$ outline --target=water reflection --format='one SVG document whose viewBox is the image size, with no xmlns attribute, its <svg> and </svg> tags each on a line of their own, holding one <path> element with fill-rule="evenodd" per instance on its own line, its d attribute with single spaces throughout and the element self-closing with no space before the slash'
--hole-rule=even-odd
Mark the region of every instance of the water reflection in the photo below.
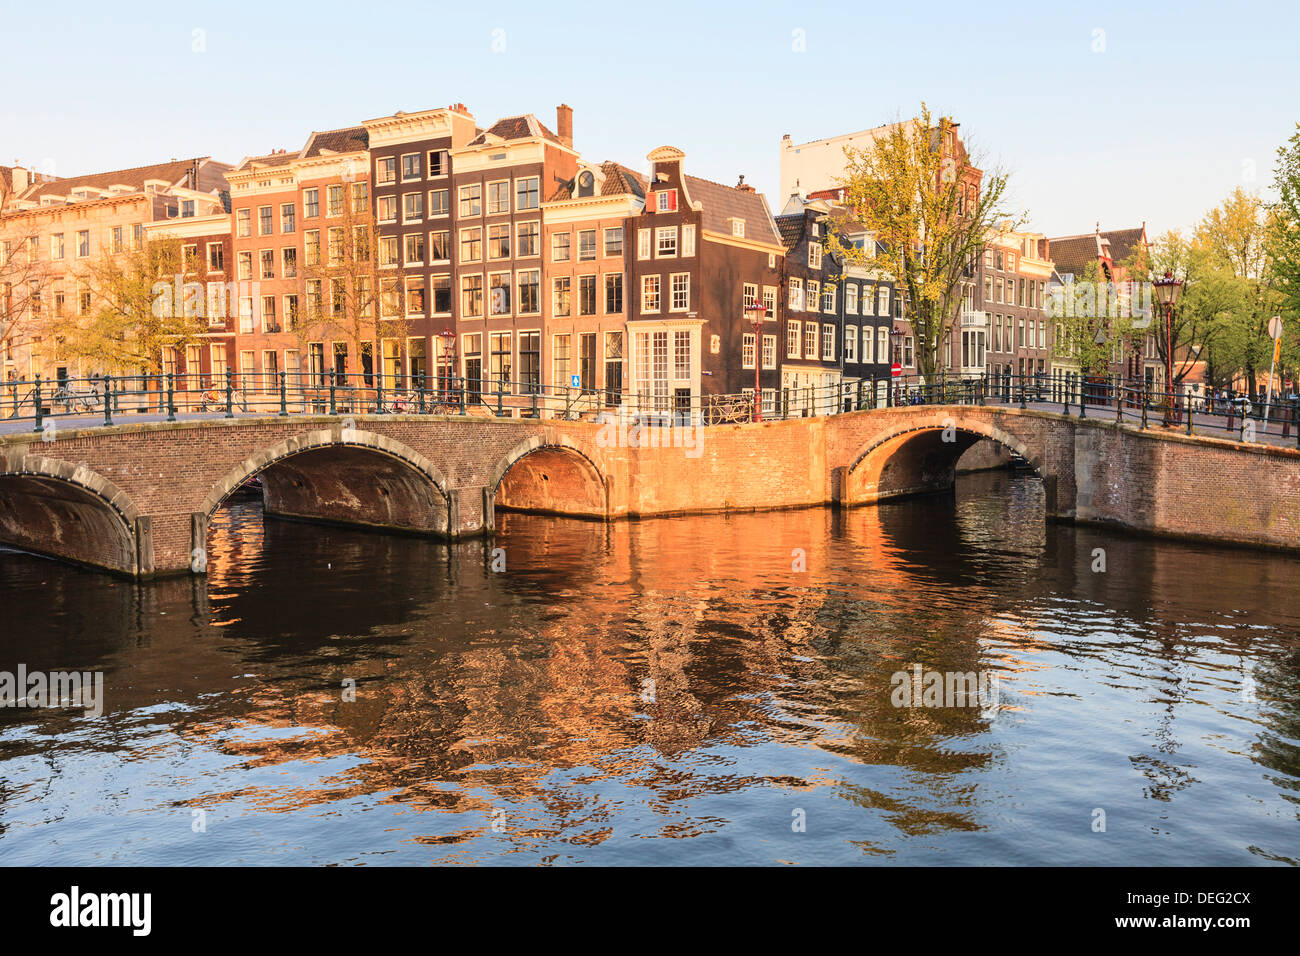
<svg viewBox="0 0 1300 956">
<path fill-rule="evenodd" d="M 5 606 L 0 668 L 104 670 L 107 714 L 97 722 L 70 711 L 0 710 L 0 859 L 7 863 L 114 861 L 131 863 L 546 861 L 638 862 L 1243 863 L 1299 860 L 1296 559 L 1186 546 L 1045 523 L 1039 483 L 999 473 L 962 479 L 958 493 L 845 512 L 806 511 L 602 524 L 507 514 L 494 545 L 505 548 L 507 571 L 494 573 L 483 541 L 453 545 L 266 520 L 255 502 L 236 503 L 213 522 L 209 577 L 136 586 L 27 556 L 0 554 Z M 915 664 L 936 672 L 993 672 L 1000 678 L 997 708 L 895 708 L 890 678 Z M 1093 810 L 1106 810 L 1107 832 L 1092 832 Z"/>
</svg>

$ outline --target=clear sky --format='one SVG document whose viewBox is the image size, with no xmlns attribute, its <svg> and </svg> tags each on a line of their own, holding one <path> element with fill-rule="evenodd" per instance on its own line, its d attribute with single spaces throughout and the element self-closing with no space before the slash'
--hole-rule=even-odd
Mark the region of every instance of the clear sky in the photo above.
<svg viewBox="0 0 1300 956">
<path fill-rule="evenodd" d="M 477 3 L 103 3 L 4 3 L 0 21 L 7 87 L 0 101 L 0 162 L 20 161 L 64 176 L 206 154 L 230 162 L 275 148 L 299 149 L 310 130 L 342 127 L 394 112 L 465 103 L 484 127 L 500 116 L 532 112 L 553 128 L 556 104 L 573 106 L 576 146 L 590 160 L 614 159 L 643 170 L 649 150 L 666 143 L 685 149 L 690 173 L 729 184 L 743 173 L 777 208 L 778 143 L 785 132 L 798 142 L 874 126 L 913 114 L 921 101 L 956 118 L 985 165 L 1009 170 L 1015 199 L 1030 215 L 1030 227 L 1053 236 L 1147 223 L 1152 233 L 1190 225 L 1237 186 L 1268 192 L 1276 150 L 1300 122 L 1300 3 L 1286 2 L 1093 3 L 803 2 Z"/>
</svg>

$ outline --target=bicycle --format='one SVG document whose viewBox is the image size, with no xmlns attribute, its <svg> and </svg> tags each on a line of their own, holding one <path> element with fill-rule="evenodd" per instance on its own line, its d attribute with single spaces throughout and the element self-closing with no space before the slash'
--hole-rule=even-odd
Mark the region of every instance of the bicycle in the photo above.
<svg viewBox="0 0 1300 956">
<path fill-rule="evenodd" d="M 77 411 L 88 412 L 96 410 L 100 406 L 101 398 L 97 390 L 80 391 L 66 386 L 61 386 L 56 390 L 51 399 L 51 404 L 62 404 L 66 413 L 71 413 Z"/>
<path fill-rule="evenodd" d="M 199 405 L 199 412 L 224 411 L 226 407 L 226 391 L 222 388 L 211 388 L 203 391 L 200 396 Z M 230 391 L 231 408 L 238 408 L 242 411 L 248 411 L 248 406 L 245 397 L 239 389 L 234 389 Z"/>
<path fill-rule="evenodd" d="M 753 402 L 745 399 L 722 396 L 713 396 L 705 413 L 705 423 L 711 425 L 716 425 L 726 423 L 740 423 L 752 421 L 753 416 Z"/>
</svg>

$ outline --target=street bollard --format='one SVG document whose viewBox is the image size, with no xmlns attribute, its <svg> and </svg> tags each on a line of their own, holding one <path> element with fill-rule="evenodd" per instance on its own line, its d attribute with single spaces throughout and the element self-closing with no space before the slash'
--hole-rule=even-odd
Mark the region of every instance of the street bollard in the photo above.
<svg viewBox="0 0 1300 956">
<path fill-rule="evenodd" d="M 113 424 L 112 419 L 112 379 L 111 375 L 105 375 L 104 380 L 104 403 L 105 425 L 110 426 Z"/>
</svg>

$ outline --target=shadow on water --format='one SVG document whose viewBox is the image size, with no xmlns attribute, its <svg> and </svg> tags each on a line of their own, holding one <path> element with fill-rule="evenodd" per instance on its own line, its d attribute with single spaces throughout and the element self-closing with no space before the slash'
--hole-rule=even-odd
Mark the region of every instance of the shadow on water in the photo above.
<svg viewBox="0 0 1300 956">
<path fill-rule="evenodd" d="M 233 502 L 212 523 L 208 577 L 135 585 L 23 555 L 0 554 L 7 618 L 0 635 L 0 668 L 103 670 L 106 715 L 20 708 L 0 710 L 0 854 L 14 862 L 70 862 L 412 862 L 481 860 L 631 862 L 1294 862 L 1298 857 L 1297 570 L 1294 558 L 1167 543 L 1045 522 L 1041 483 L 1001 472 L 962 477 L 956 493 L 845 511 L 813 510 L 600 524 L 507 513 L 495 540 L 446 543 L 263 519 L 259 502 Z M 999 691 L 992 707 L 896 707 L 898 673 L 995 674 Z M 214 823 L 201 840 L 188 824 L 200 808 Z M 1091 813 L 1102 807 L 1111 822 L 1107 835 L 1090 831 Z M 806 813 L 806 832 L 791 830 L 794 810 Z"/>
</svg>

